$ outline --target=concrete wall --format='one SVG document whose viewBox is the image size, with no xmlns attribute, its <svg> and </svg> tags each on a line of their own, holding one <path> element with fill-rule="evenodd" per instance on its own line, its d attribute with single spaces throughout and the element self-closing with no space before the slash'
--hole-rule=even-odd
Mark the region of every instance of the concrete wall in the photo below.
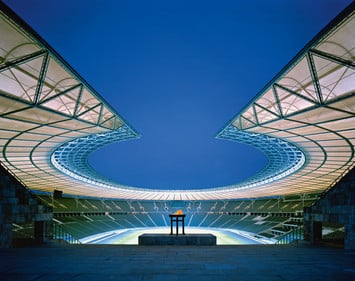
<svg viewBox="0 0 355 281">
<path fill-rule="evenodd" d="M 35 237 L 36 242 L 40 243 L 51 237 L 52 213 L 52 208 L 45 205 L 36 198 L 37 197 L 27 189 L 4 167 L 0 164 L 0 248 L 7 248 L 12 246 L 13 236 L 13 223 L 20 224 L 18 225 L 34 222 L 34 230 L 33 237 Z"/>
<path fill-rule="evenodd" d="M 355 168 L 354 168 L 343 177 L 337 184 L 321 197 L 322 198 L 312 206 L 304 209 L 305 240 L 310 241 L 312 243 L 317 243 L 321 241 L 322 237 L 321 231 L 322 229 L 322 223 L 336 223 L 344 225 L 345 229 L 344 245 L 345 249 L 355 249 Z"/>
</svg>

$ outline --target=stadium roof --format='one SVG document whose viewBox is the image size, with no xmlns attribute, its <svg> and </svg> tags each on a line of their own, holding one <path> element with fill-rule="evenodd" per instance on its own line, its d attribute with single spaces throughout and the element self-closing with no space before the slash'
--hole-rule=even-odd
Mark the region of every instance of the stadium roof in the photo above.
<svg viewBox="0 0 355 281">
<path fill-rule="evenodd" d="M 354 67 L 355 26 L 354 11 L 351 5 L 319 34 L 257 95 L 255 99 L 218 133 L 217 137 L 254 145 L 268 156 L 269 162 L 260 173 L 235 185 L 196 190 L 162 190 L 142 189 L 118 184 L 97 174 L 88 164 L 88 154 L 109 143 L 140 137 L 97 92 L 78 74 L 38 35 L 1 2 L 0 25 L 1 39 L 0 44 L 0 131 L 1 161 L 30 189 L 47 192 L 59 189 L 68 194 L 87 196 L 155 200 L 201 200 L 243 198 L 321 192 L 328 188 L 354 165 L 355 120 Z"/>
</svg>

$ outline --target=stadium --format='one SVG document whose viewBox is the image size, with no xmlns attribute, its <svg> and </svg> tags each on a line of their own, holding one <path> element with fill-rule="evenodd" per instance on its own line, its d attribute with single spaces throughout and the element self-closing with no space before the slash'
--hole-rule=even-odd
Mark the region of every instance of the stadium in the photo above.
<svg viewBox="0 0 355 281">
<path fill-rule="evenodd" d="M 0 126 L 1 248 L 24 247 L 31 245 L 53 245 L 64 247 L 77 243 L 77 252 L 83 251 L 83 244 L 137 244 L 139 234 L 153 232 L 168 233 L 170 229 L 169 215 L 181 209 L 186 216 L 185 227 L 191 233 L 212 233 L 217 236 L 217 244 L 276 244 L 283 249 L 281 244 L 324 245 L 332 244 L 349 251 L 355 249 L 355 175 L 354 166 L 355 118 L 354 71 L 355 21 L 353 2 L 323 29 L 230 121 L 216 134 L 216 138 L 253 146 L 265 154 L 268 160 L 266 166 L 253 176 L 232 185 L 195 189 L 150 189 L 120 184 L 98 173 L 88 162 L 89 155 L 108 144 L 140 138 L 140 134 L 78 73 L 33 29 L 4 3 L 0 2 Z M 353 252 L 346 252 L 350 265 L 354 258 Z M 137 254 L 142 250 L 130 246 L 127 250 Z M 15 277 L 16 272 L 7 272 L 10 279 Z M 353 278 L 354 267 L 347 272 Z M 156 248 L 150 252 L 153 259 Z"/>
</svg>

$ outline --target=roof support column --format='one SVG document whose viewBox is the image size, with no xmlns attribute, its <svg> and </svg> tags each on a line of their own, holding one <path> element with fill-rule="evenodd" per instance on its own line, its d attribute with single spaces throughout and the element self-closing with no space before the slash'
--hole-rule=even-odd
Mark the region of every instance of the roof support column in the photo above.
<svg viewBox="0 0 355 281">
<path fill-rule="evenodd" d="M 314 61 L 310 52 L 307 52 L 306 55 L 307 60 L 311 75 L 314 86 L 319 103 L 320 104 L 322 105 L 324 103 L 323 101 L 323 97 L 321 92 L 321 88 L 320 86 L 318 77 L 315 66 Z"/>
</svg>

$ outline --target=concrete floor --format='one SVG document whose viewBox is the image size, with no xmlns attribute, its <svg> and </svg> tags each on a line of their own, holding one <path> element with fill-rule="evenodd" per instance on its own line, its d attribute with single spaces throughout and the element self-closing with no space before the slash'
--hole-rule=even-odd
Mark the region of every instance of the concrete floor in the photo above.
<svg viewBox="0 0 355 281">
<path fill-rule="evenodd" d="M 321 281 L 330 280 L 355 280 L 355 251 L 347 251 L 338 248 L 312 247 L 304 245 L 249 245 L 227 246 L 128 246 L 106 245 L 69 245 L 71 246 L 52 247 L 0 249 L 0 280 L 126 280 L 166 280 L 170 281 L 179 280 L 197 281 L 204 280 L 214 280 L 218 281 L 229 280 L 300 280 L 304 281 L 317 280 Z"/>
</svg>

